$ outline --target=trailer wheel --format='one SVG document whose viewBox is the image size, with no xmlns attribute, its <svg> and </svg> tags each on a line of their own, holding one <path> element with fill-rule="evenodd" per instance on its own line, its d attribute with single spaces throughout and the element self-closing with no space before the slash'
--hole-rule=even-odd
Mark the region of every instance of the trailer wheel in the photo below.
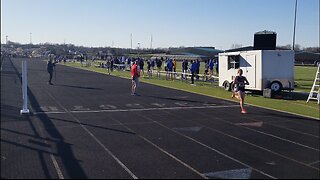
<svg viewBox="0 0 320 180">
<path fill-rule="evenodd" d="M 280 92 L 282 90 L 282 86 L 281 82 L 277 81 L 273 81 L 270 86 L 270 89 L 275 92 Z"/>
<path fill-rule="evenodd" d="M 229 82 L 228 81 L 224 81 L 223 86 L 226 91 L 230 91 L 231 90 L 231 86 Z"/>
</svg>

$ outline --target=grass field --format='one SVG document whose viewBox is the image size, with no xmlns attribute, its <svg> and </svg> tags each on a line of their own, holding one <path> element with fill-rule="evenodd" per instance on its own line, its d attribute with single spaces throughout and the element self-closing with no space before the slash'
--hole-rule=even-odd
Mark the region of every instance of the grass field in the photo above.
<svg viewBox="0 0 320 180">
<path fill-rule="evenodd" d="M 266 108 L 278 110 L 307 116 L 312 117 L 319 119 L 319 106 L 315 101 L 311 101 L 306 104 L 307 94 L 303 94 L 293 93 L 293 100 L 275 99 L 271 99 L 265 98 L 260 95 L 248 95 L 246 98 L 246 103 L 249 104 L 259 106 Z M 221 88 L 217 86 L 217 83 L 202 82 L 196 82 L 196 86 L 190 86 L 190 84 L 183 81 L 177 80 L 171 81 L 165 80 L 165 77 L 159 78 L 151 77 L 153 78 L 143 78 L 139 79 L 143 82 L 165 87 L 182 90 L 209 96 L 219 98 L 227 99 L 233 101 L 237 101 L 231 98 L 231 93 L 226 91 Z M 295 67 L 295 79 L 298 85 L 297 90 L 306 92 L 310 91 L 315 76 L 316 68 L 312 67 Z M 101 68 L 97 68 L 93 66 L 87 67 L 82 67 L 80 63 L 67 63 L 65 65 L 88 70 L 105 74 L 107 74 L 106 69 Z M 126 78 L 130 78 L 130 73 L 127 71 L 113 71 L 110 75 Z"/>
<path fill-rule="evenodd" d="M 299 66 L 295 66 L 294 72 L 295 80 L 297 87 L 294 89 L 297 91 L 307 92 L 309 93 L 312 86 L 314 82 L 315 77 L 317 69 L 317 67 Z"/>
</svg>

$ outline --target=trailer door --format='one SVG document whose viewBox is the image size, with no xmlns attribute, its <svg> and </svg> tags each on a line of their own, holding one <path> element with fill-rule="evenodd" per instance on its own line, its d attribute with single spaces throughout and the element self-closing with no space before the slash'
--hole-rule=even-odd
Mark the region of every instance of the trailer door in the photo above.
<svg viewBox="0 0 320 180">
<path fill-rule="evenodd" d="M 249 85 L 245 86 L 250 89 L 252 88 L 256 88 L 256 55 L 247 55 L 246 58 L 247 63 L 245 63 L 246 65 L 244 69 L 244 74 L 249 82 Z"/>
</svg>

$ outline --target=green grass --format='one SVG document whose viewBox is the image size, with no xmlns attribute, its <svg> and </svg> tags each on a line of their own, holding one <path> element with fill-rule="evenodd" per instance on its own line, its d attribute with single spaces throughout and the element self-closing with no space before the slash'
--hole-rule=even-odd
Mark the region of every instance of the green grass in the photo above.
<svg viewBox="0 0 320 180">
<path fill-rule="evenodd" d="M 289 112 L 292 113 L 312 117 L 319 119 L 319 106 L 315 101 L 311 101 L 308 103 L 306 103 L 307 96 L 299 94 L 293 94 L 293 100 L 273 99 L 264 98 L 260 95 L 250 95 L 246 96 L 246 103 L 249 104 L 259 106 L 266 108 Z M 179 80 L 169 81 L 165 80 L 164 77 L 158 79 L 154 77 L 150 78 L 145 78 L 141 77 L 139 81 L 160 86 L 176 89 L 208 96 L 225 99 L 233 101 L 237 101 L 231 98 L 231 93 L 226 91 L 221 88 L 217 86 L 217 83 L 202 82 L 196 82 L 196 86 L 192 86 L 188 83 Z M 311 88 L 315 74 L 314 68 L 308 69 L 303 68 L 305 67 L 295 67 L 295 75 L 298 79 L 298 83 L 305 81 L 310 82 L 308 81 L 313 80 L 310 87 Z M 105 74 L 107 74 L 106 69 L 98 68 L 93 66 L 87 67 L 81 67 L 81 63 L 66 63 L 67 66 L 70 66 L 88 70 Z M 113 71 L 110 75 L 126 78 L 130 78 L 130 72 L 126 71 Z M 303 85 L 299 85 L 299 89 L 303 89 Z M 308 82 L 307 86 L 310 85 Z M 308 88 L 306 88 L 306 93 Z"/>
<path fill-rule="evenodd" d="M 317 69 L 317 67 L 298 66 L 297 67 L 296 65 L 294 69 L 294 74 L 295 80 L 297 87 L 295 88 L 295 92 L 296 91 L 308 92 L 309 93 L 313 85 Z"/>
</svg>

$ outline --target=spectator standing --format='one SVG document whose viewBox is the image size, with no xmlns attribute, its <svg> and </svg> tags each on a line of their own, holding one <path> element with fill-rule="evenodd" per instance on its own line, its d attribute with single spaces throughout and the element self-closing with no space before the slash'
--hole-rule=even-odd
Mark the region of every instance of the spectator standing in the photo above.
<svg viewBox="0 0 320 180">
<path fill-rule="evenodd" d="M 219 63 L 218 58 L 215 63 L 216 74 L 218 77 L 219 73 Z"/>
<path fill-rule="evenodd" d="M 160 77 L 160 72 L 162 68 L 161 69 L 162 65 L 162 58 L 163 60 L 162 56 L 160 60 L 159 58 L 157 62 L 156 61 L 157 65 L 157 77 Z"/>
<path fill-rule="evenodd" d="M 195 63 L 196 63 L 195 66 L 196 64 L 195 69 L 196 79 L 199 80 L 200 66 L 200 62 L 198 58 Z"/>
<path fill-rule="evenodd" d="M 191 84 L 194 85 L 194 79 L 196 68 L 196 64 L 192 59 L 190 67 L 191 79 Z"/>
<path fill-rule="evenodd" d="M 49 74 L 49 79 L 48 83 L 51 85 L 53 85 L 52 81 L 54 66 L 55 68 L 55 62 L 53 62 L 53 59 L 49 58 L 49 60 L 47 64 L 47 70 Z"/>
<path fill-rule="evenodd" d="M 214 67 L 214 63 L 212 59 L 210 59 L 209 64 L 209 73 L 211 77 L 213 75 Z"/>
<path fill-rule="evenodd" d="M 140 72 L 142 71 L 142 75 L 144 76 L 144 61 L 141 57 L 139 62 Z"/>
<path fill-rule="evenodd" d="M 108 73 L 110 76 L 111 63 L 110 59 L 108 59 L 106 63 Z"/>
<path fill-rule="evenodd" d="M 150 59 L 148 62 L 147 60 L 147 69 L 148 77 L 150 78 L 152 75 L 151 64 L 150 60 L 151 61 Z"/>
<path fill-rule="evenodd" d="M 167 73 L 169 77 L 169 79 L 170 77 L 172 81 L 173 79 L 173 67 L 174 65 L 172 59 L 168 59 L 167 64 Z M 167 75 L 166 78 L 167 79 L 168 79 Z"/>
<path fill-rule="evenodd" d="M 135 61 L 131 69 L 132 81 L 131 95 L 137 95 L 136 93 L 136 89 L 139 83 L 140 72 L 137 64 L 137 61 Z"/>
<path fill-rule="evenodd" d="M 182 61 L 184 62 L 183 65 L 182 70 L 183 68 L 184 78 L 187 79 L 188 67 L 188 61 L 186 60 Z"/>
<path fill-rule="evenodd" d="M 204 78 L 207 82 L 208 78 L 207 76 L 209 71 L 209 62 L 207 61 L 205 61 L 205 65 Z"/>
</svg>

